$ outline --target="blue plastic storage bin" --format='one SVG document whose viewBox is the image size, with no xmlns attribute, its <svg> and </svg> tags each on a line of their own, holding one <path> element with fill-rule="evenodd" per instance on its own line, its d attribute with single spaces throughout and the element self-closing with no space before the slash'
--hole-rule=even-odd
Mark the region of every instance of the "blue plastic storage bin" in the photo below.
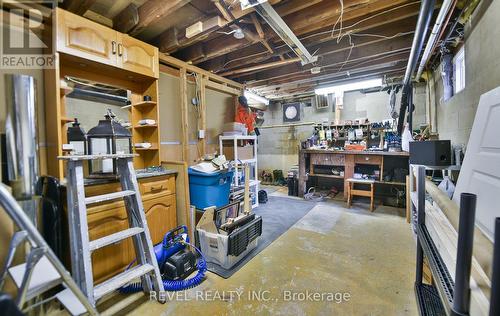
<svg viewBox="0 0 500 316">
<path fill-rule="evenodd" d="M 209 174 L 203 173 L 190 168 L 188 169 L 189 181 L 190 203 L 198 209 L 202 209 L 211 206 L 221 207 L 229 203 L 230 186 L 231 186 L 233 175 L 233 171 L 226 171 Z"/>
</svg>

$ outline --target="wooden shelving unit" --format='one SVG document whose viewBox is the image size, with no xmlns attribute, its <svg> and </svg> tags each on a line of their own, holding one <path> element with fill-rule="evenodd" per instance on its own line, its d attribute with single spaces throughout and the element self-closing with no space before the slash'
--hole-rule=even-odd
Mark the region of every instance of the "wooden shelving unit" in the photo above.
<svg viewBox="0 0 500 316">
<path fill-rule="evenodd" d="M 133 144 L 146 142 L 152 145 L 150 148 L 134 148 L 134 152 L 139 155 L 134 162 L 136 168 L 145 168 L 151 166 L 156 166 L 160 165 L 160 143 L 159 120 L 159 111 L 157 102 L 158 98 L 158 85 L 157 80 L 141 95 L 132 95 L 132 104 L 130 114 L 130 121 L 133 127 L 132 130 L 132 140 Z M 144 119 L 151 119 L 157 122 L 153 125 L 140 125 L 139 121 Z M 144 101 L 143 98 L 147 95 L 153 99 L 150 101 Z"/>
<path fill-rule="evenodd" d="M 125 70 L 108 68 L 96 62 L 66 55 L 60 54 L 59 62 L 54 69 L 45 70 L 45 82 L 47 91 L 51 91 L 55 93 L 46 93 L 46 104 L 51 104 L 47 109 L 46 126 L 56 126 L 56 128 L 48 129 L 47 140 L 51 145 L 47 148 L 48 161 L 47 168 L 49 174 L 60 179 L 65 177 L 65 164 L 61 161 L 57 160 L 57 156 L 63 156 L 62 145 L 67 143 L 67 127 L 75 118 L 68 117 L 66 111 L 66 97 L 72 90 L 68 87 L 63 87 L 62 80 L 67 76 L 98 82 L 131 91 L 130 100 L 132 104 L 129 109 L 129 120 L 133 126 L 127 128 L 131 131 L 133 144 L 137 143 L 148 142 L 152 144 L 152 148 L 134 148 L 134 152 L 139 156 L 134 158 L 134 165 L 136 169 L 160 165 L 160 158 L 159 113 L 157 102 L 158 98 L 158 79 L 151 77 L 141 77 L 134 80 L 125 80 L 119 78 L 126 78 L 129 73 Z M 147 118 L 156 120 L 155 125 L 139 125 L 139 121 Z M 143 101 L 145 94 L 151 97 L 152 101 Z M 84 62 L 85 66 L 79 66 Z"/>
</svg>

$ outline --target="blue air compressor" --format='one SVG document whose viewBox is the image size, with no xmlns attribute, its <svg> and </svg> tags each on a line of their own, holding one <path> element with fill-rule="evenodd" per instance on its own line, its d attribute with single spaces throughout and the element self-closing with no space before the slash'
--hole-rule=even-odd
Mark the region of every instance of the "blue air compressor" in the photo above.
<svg viewBox="0 0 500 316">
<path fill-rule="evenodd" d="M 166 291 L 176 291 L 188 289 L 196 286 L 203 281 L 207 267 L 205 259 L 200 250 L 190 243 L 188 235 L 188 231 L 186 226 L 182 225 L 173 229 L 166 233 L 161 243 L 155 245 L 154 249 L 159 268 L 162 274 L 163 284 Z M 120 293 L 130 293 L 142 291 L 142 286 L 140 282 L 136 282 L 125 286 L 120 289 Z M 198 272 L 193 278 L 184 279 L 197 268 Z M 196 265 L 196 254 L 192 251 L 188 249 L 188 246 L 194 249 L 199 255 L 198 261 Z M 128 269 L 136 262 L 134 261 L 126 268 Z"/>
</svg>

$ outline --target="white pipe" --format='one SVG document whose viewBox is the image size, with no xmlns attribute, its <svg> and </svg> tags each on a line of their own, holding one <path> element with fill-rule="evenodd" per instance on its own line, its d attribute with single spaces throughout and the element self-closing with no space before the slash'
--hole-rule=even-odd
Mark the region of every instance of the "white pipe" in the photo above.
<svg viewBox="0 0 500 316">
<path fill-rule="evenodd" d="M 439 12 L 435 23 L 433 27 L 423 54 L 420 63 L 416 76 L 415 80 L 419 80 L 426 65 L 432 53 L 432 50 L 437 40 L 443 26 L 443 23 L 449 11 L 452 6 L 453 0 L 445 0 L 442 5 Z"/>
</svg>

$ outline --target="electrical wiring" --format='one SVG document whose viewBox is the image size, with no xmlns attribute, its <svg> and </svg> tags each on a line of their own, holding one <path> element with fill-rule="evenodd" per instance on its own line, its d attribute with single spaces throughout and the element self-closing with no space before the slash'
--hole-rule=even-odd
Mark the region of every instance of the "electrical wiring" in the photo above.
<svg viewBox="0 0 500 316">
<path fill-rule="evenodd" d="M 378 13 L 371 15 L 348 26 L 344 27 L 342 26 L 341 30 L 350 29 L 364 22 L 387 13 L 409 6 L 419 3 L 421 1 L 416 1 L 404 4 L 403 4 L 393 8 L 388 9 Z M 258 56 L 266 55 L 269 53 L 266 51 L 257 53 L 232 59 L 224 63 L 223 68 L 225 68 L 232 63 L 241 60 L 249 59 L 250 58 L 254 58 Z M 300 41 L 321 35 L 328 34 L 333 34 L 332 30 L 327 30 L 329 31 L 324 31 L 311 34 L 304 36 L 299 37 Z M 284 44 L 283 45 L 279 45 L 274 48 L 279 49 L 288 45 Z M 339 17 L 334 25 L 334 29 L 338 23 L 340 16 Z M 351 35 L 355 34 L 353 30 L 350 34 Z M 342 4 L 343 7 L 343 1 Z M 351 50 L 352 53 L 352 47 Z"/>
<path fill-rule="evenodd" d="M 420 1 L 416 1 L 401 5 L 400 5 L 396 7 L 388 9 L 383 11 L 369 16 L 350 25 L 343 28 L 344 29 L 350 29 L 357 25 L 374 18 L 393 11 L 409 6 L 420 3 Z M 326 34 L 331 34 L 331 30 L 327 30 L 329 31 L 324 31 L 311 34 L 305 36 L 299 37 L 300 40 L 304 40 L 313 37 Z M 287 45 L 280 45 L 275 47 L 278 49 L 282 47 L 285 47 Z"/>
<path fill-rule="evenodd" d="M 192 102 L 195 109 L 197 116 L 196 114 L 197 125 L 198 131 L 200 128 L 201 112 L 200 108 L 201 92 L 200 85 L 201 87 L 200 79 L 198 74 L 193 72 L 193 73 L 189 74 L 194 77 L 195 83 L 195 96 L 196 102 Z M 199 157 L 201 157 L 205 154 L 201 152 L 200 145 L 199 147 L 200 142 L 196 142 L 196 146 L 197 152 Z"/>
</svg>

